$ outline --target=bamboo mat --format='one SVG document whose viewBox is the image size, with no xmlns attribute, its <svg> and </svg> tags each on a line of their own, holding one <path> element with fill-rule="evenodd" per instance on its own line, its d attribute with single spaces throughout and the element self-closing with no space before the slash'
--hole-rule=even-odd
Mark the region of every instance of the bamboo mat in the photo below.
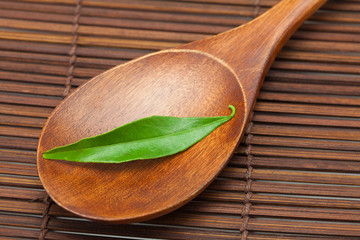
<svg viewBox="0 0 360 240">
<path fill-rule="evenodd" d="M 197 198 L 175 212 L 148 222 L 116 226 L 97 223 L 76 217 L 62 209 L 48 198 L 37 176 L 36 163 L 36 148 L 41 129 L 48 115 L 64 96 L 94 76 L 111 67 L 153 51 L 169 48 L 218 33 L 249 21 L 275 4 L 277 0 L 104 0 L 24 0 L 10 1 L 0 0 L 0 235 L 2 239 L 202 239 L 249 239 L 253 240 L 290 239 L 303 240 L 338 239 L 351 240 L 360 239 L 360 12 L 360 0 L 331 0 L 299 29 L 281 52 L 267 76 L 263 86 L 249 127 L 241 145 L 227 167 L 215 181 Z"/>
</svg>

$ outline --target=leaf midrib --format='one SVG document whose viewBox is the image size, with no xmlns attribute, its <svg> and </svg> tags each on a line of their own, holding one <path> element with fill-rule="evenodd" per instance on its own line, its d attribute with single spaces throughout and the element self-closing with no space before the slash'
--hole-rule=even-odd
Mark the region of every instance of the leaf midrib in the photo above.
<svg viewBox="0 0 360 240">
<path fill-rule="evenodd" d="M 178 135 L 193 131 L 196 129 L 203 128 L 210 125 L 215 125 L 215 123 L 218 123 L 229 119 L 230 117 L 231 116 L 227 116 L 222 119 L 206 124 L 198 126 L 193 128 L 187 129 L 183 131 L 160 136 L 136 140 L 125 142 L 118 143 L 105 145 L 93 147 L 90 147 L 78 149 L 66 151 L 63 151 L 63 153 L 68 152 L 79 152 L 85 149 L 93 149 L 100 148 L 109 147 L 122 144 L 128 144 L 136 142 L 140 143 L 143 142 L 150 141 L 167 137 L 172 136 Z"/>
</svg>

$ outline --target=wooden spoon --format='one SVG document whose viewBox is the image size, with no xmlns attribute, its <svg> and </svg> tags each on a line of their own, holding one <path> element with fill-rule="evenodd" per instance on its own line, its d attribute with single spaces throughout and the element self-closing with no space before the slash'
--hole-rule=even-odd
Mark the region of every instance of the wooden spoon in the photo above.
<svg viewBox="0 0 360 240">
<path fill-rule="evenodd" d="M 239 143 L 264 77 L 275 57 L 290 36 L 301 24 L 307 18 L 319 8 L 326 0 L 283 0 L 263 15 L 247 24 L 213 37 L 191 43 L 172 50 L 162 51 L 139 58 L 111 69 L 93 79 L 79 88 L 62 102 L 51 114 L 44 127 L 39 141 L 37 159 L 39 175 L 45 189 L 54 201 L 66 209 L 85 218 L 108 222 L 127 223 L 147 220 L 167 213 L 181 206 L 192 199 L 210 184 L 225 166 Z M 179 154 L 159 159 L 136 161 L 120 164 L 104 164 L 82 163 L 42 159 L 43 152 L 54 147 L 72 143 L 82 138 L 96 135 L 137 119 L 153 115 L 168 115 L 180 117 L 212 116 L 229 115 L 228 104 L 236 106 L 237 113 L 232 120 L 221 126 L 204 139 L 189 149 Z"/>
</svg>

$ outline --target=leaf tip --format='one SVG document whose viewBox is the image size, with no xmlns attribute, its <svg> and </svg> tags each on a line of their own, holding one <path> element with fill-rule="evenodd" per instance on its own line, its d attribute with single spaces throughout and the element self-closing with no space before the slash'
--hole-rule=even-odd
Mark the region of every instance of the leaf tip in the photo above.
<svg viewBox="0 0 360 240">
<path fill-rule="evenodd" d="M 230 114 L 230 118 L 231 118 L 235 115 L 236 111 L 235 107 L 232 105 L 228 105 L 228 106 L 232 111 L 231 116 Z"/>
<path fill-rule="evenodd" d="M 49 159 L 49 155 L 47 150 L 46 152 L 43 153 L 42 156 L 44 159 Z"/>
<path fill-rule="evenodd" d="M 42 157 L 45 159 L 57 159 L 55 158 L 54 157 L 53 149 L 50 149 L 50 150 L 43 152 Z"/>
</svg>

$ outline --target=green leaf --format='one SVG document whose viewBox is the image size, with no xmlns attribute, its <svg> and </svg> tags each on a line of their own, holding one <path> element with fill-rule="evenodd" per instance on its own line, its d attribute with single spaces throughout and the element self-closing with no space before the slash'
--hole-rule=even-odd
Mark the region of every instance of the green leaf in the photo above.
<svg viewBox="0 0 360 240">
<path fill-rule="evenodd" d="M 205 137 L 218 127 L 232 118 L 235 114 L 235 108 L 231 105 L 228 106 L 232 111 L 231 115 L 227 116 L 211 117 L 193 117 L 181 118 L 166 116 L 153 116 L 137 120 L 114 129 L 106 133 L 96 136 L 82 139 L 77 142 L 65 146 L 57 147 L 43 153 L 44 159 L 54 159 L 81 162 L 114 163 L 120 163 L 134 160 L 147 159 L 152 159 L 172 155 L 187 149 Z"/>
</svg>

